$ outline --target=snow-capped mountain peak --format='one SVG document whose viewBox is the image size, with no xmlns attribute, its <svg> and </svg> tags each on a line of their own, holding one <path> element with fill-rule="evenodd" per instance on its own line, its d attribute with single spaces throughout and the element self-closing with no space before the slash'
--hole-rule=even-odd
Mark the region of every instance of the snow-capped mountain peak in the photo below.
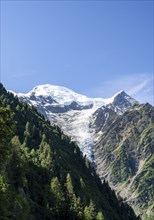
<svg viewBox="0 0 154 220">
<path fill-rule="evenodd" d="M 115 112 L 114 116 L 120 114 L 122 114 L 135 103 L 137 102 L 123 91 L 120 91 L 110 98 L 90 98 L 84 95 L 79 94 L 70 89 L 62 86 L 58 86 L 47 84 L 43 85 L 39 85 L 26 94 L 18 93 L 19 94 L 13 93 L 19 97 L 20 101 L 24 101 L 31 105 L 34 105 L 40 113 L 44 115 L 50 121 L 52 125 L 57 124 L 67 135 L 71 137 L 72 140 L 77 142 L 83 153 L 85 155 L 92 161 L 93 159 L 93 147 L 95 142 L 99 137 L 99 131 L 96 127 L 100 119 L 100 115 L 103 116 L 103 123 L 105 124 L 111 114 L 109 110 Z M 98 110 L 99 114 L 95 114 Z"/>
<path fill-rule="evenodd" d="M 84 95 L 79 94 L 70 89 L 66 88 L 66 87 L 54 85 L 46 84 L 44 85 L 40 85 L 35 87 L 29 92 L 27 94 L 19 93 L 15 94 L 20 98 L 21 97 L 30 98 L 33 96 L 37 97 L 35 98 L 41 97 L 48 98 L 46 97 L 51 97 L 54 101 L 54 105 L 58 104 L 63 105 L 69 105 L 73 102 L 75 102 L 80 105 L 89 105 L 91 104 L 97 108 L 103 105 L 105 105 L 113 103 L 113 102 L 117 96 L 122 96 L 128 99 L 129 96 L 123 91 L 120 91 L 110 98 L 90 98 Z M 133 98 L 129 99 L 132 100 L 132 99 Z"/>
<path fill-rule="evenodd" d="M 81 102 L 85 102 L 89 101 L 88 97 L 81 95 L 77 93 L 72 90 L 62 86 L 51 85 L 49 84 L 44 84 L 46 85 L 41 85 L 36 87 L 26 95 L 30 95 L 32 94 L 36 96 L 52 97 L 58 104 L 62 104 L 67 105 L 74 101 Z"/>
</svg>

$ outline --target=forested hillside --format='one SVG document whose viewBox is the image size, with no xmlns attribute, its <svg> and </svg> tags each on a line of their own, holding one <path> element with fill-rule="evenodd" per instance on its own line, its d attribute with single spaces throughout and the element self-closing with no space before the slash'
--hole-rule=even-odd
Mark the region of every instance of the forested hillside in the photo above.
<svg viewBox="0 0 154 220">
<path fill-rule="evenodd" d="M 20 103 L 16 97 L 6 91 L 4 87 L 0 83 L 0 219 L 28 220 L 56 219 L 73 220 L 77 219 L 94 220 L 94 219 L 101 220 L 133 220 L 140 219 L 135 216 L 133 209 L 125 203 L 118 201 L 113 189 L 112 191 L 106 181 L 102 184 L 86 157 L 84 157 L 76 144 L 74 143 L 56 126 L 51 127 L 49 121 L 46 121 L 43 116 L 39 114 L 35 108 L 24 103 Z"/>
</svg>

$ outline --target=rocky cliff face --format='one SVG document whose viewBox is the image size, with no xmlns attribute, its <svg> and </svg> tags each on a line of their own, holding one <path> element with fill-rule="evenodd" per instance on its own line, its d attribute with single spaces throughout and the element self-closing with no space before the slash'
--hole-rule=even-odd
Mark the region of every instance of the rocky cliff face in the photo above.
<svg viewBox="0 0 154 220">
<path fill-rule="evenodd" d="M 100 130 L 98 131 L 102 133 L 100 140 L 96 145 L 94 149 L 94 158 L 96 166 L 97 171 L 101 179 L 106 179 L 122 198 L 129 202 L 138 214 L 145 214 L 145 213 L 153 215 L 154 209 L 153 205 L 154 193 L 154 133 L 154 107 L 148 104 L 143 105 L 137 105 L 132 108 L 120 116 L 115 117 L 114 113 L 110 111 L 110 120 L 102 127 L 102 123 L 98 124 L 99 118 L 95 120 L 96 125 Z M 100 115 L 101 121 L 104 118 Z"/>
</svg>

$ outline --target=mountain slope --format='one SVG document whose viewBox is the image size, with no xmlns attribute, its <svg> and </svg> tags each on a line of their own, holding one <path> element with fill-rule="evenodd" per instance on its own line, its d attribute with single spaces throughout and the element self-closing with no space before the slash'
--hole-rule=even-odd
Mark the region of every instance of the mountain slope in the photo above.
<svg viewBox="0 0 154 220">
<path fill-rule="evenodd" d="M 133 207 L 136 211 L 136 213 L 145 215 L 145 213 L 149 214 L 154 215 L 154 208 L 153 204 L 154 198 L 154 141 L 154 107 L 148 104 L 142 105 L 137 105 L 132 108 L 106 125 L 105 130 L 103 126 L 100 129 L 102 133 L 101 139 L 94 149 L 94 153 L 95 163 L 97 167 L 97 171 L 101 179 L 106 179 L 116 191 L 118 191 L 120 196 L 126 199 Z"/>
<path fill-rule="evenodd" d="M 45 116 L 45 118 L 49 120 L 52 125 L 57 124 L 72 140 L 77 142 L 82 152 L 93 162 L 97 165 L 97 171 L 103 182 L 104 176 L 108 180 L 114 189 L 134 207 L 137 213 L 153 213 L 153 208 L 152 204 L 153 198 L 153 186 L 151 183 L 153 180 L 153 161 L 152 159 L 153 151 L 149 159 L 147 155 L 142 158 L 145 152 L 141 150 L 147 146 L 153 146 L 154 137 L 152 135 L 153 130 L 151 118 L 153 118 L 151 113 L 145 114 L 141 106 L 136 106 L 131 110 L 132 106 L 138 103 L 123 91 L 119 92 L 109 99 L 95 98 L 90 98 L 83 96 L 63 87 L 48 85 L 37 86 L 33 90 L 26 94 L 17 94 L 21 101 L 25 101 L 29 104 L 35 106 L 39 112 Z M 149 104 L 145 107 L 150 109 Z M 141 187 L 143 183 L 145 187 Z M 142 128 L 143 130 L 139 132 Z"/>
<path fill-rule="evenodd" d="M 89 161 L 83 157 L 77 145 L 72 142 L 57 126 L 51 127 L 49 121 L 45 120 L 43 116 L 38 113 L 35 108 L 24 103 L 20 103 L 11 93 L 7 93 L 0 83 L 0 137 L 2 141 L 0 143 L 0 149 L 1 155 L 6 155 L 0 162 L 0 219 L 30 220 L 55 219 L 59 220 L 66 219 L 74 220 L 83 219 L 94 220 L 94 219 L 117 220 L 135 220 L 139 219 L 135 215 L 132 209 L 125 203 L 118 201 L 114 192 L 105 181 L 102 185 L 95 172 L 89 165 Z"/>
<path fill-rule="evenodd" d="M 29 104 L 35 106 L 40 113 L 44 115 L 46 119 L 50 121 L 52 125 L 57 124 L 72 140 L 77 142 L 84 155 L 86 155 L 93 162 L 93 150 L 94 144 L 98 138 L 99 134 L 96 135 L 96 131 L 97 127 L 90 125 L 94 124 L 93 122 L 93 114 L 101 107 L 107 108 L 112 110 L 117 114 L 122 114 L 129 108 L 137 102 L 123 91 L 116 94 L 112 97 L 107 99 L 99 98 L 89 98 L 85 96 L 78 94 L 71 90 L 64 87 L 50 85 L 46 85 L 36 86 L 33 90 L 26 94 L 20 94 L 13 93 L 19 97 L 20 101 L 25 101 Z"/>
</svg>

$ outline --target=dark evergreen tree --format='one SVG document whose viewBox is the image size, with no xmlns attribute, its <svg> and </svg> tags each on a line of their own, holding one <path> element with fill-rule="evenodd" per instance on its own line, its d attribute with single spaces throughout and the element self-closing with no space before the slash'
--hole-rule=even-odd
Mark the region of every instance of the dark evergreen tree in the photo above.
<svg viewBox="0 0 154 220">
<path fill-rule="evenodd" d="M 87 220 L 94 220 L 96 215 L 95 211 L 95 207 L 93 201 L 91 200 L 89 205 L 85 207 L 84 212 L 84 219 Z"/>
<path fill-rule="evenodd" d="M 61 216 L 61 217 L 65 214 L 64 209 L 65 211 L 65 199 L 61 184 L 60 183 L 57 177 L 54 177 L 51 181 L 50 185 L 50 189 L 52 194 L 51 199 L 53 200 L 50 202 L 51 206 L 51 212 L 54 213 L 55 218 L 56 217 Z"/>
</svg>

